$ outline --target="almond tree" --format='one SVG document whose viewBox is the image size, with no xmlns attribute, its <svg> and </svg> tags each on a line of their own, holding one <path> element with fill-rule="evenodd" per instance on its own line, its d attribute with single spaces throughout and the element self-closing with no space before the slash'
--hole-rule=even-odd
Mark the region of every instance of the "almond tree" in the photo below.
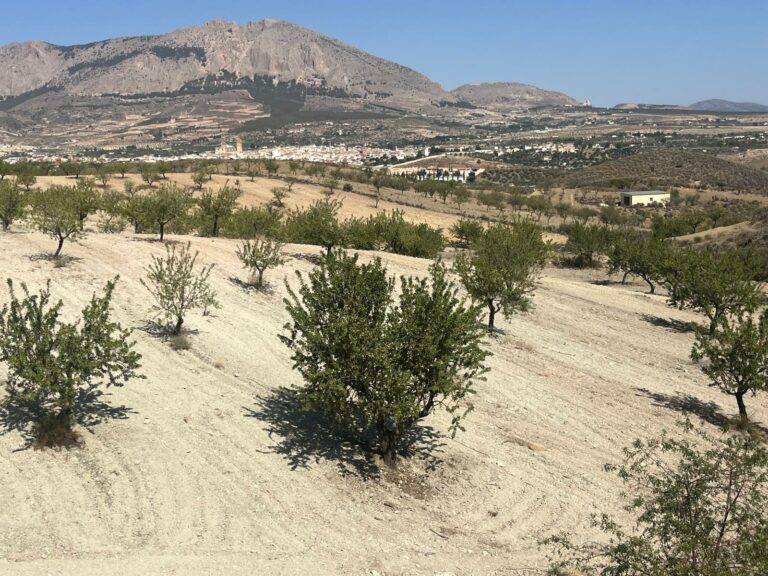
<svg viewBox="0 0 768 576">
<path fill-rule="evenodd" d="M 91 178 L 84 178 L 79 180 L 73 190 L 72 197 L 73 206 L 77 214 L 79 222 L 80 230 L 84 231 L 84 222 L 87 217 L 98 209 L 99 205 L 99 197 L 94 187 L 95 181 Z"/>
<path fill-rule="evenodd" d="M 62 251 L 66 239 L 74 240 L 82 235 L 81 224 L 76 201 L 77 189 L 72 186 L 53 186 L 43 191 L 35 192 L 31 197 L 32 210 L 31 215 L 31 221 L 37 229 L 57 240 L 57 248 L 53 256 L 58 259 Z"/>
<path fill-rule="evenodd" d="M 284 187 L 272 187 L 271 191 L 273 198 L 273 204 L 279 208 L 284 208 L 285 206 L 284 202 L 283 202 L 288 195 L 290 190 Z"/>
<path fill-rule="evenodd" d="M 473 299 L 488 308 L 488 332 L 492 333 L 495 328 L 495 316 L 499 311 L 508 317 L 518 311 L 525 311 L 530 307 L 532 294 L 536 286 L 538 277 L 550 254 L 550 245 L 543 240 L 541 229 L 537 224 L 526 220 L 521 220 L 511 225 L 503 223 L 492 226 L 476 239 L 470 251 L 460 254 L 456 259 L 454 268 L 461 278 L 466 290 Z"/>
<path fill-rule="evenodd" d="M 375 435 L 377 448 L 386 463 L 392 465 L 407 446 L 406 434 L 423 418 L 443 406 L 452 417 L 450 431 L 462 430 L 461 421 L 468 410 L 466 399 L 473 393 L 472 384 L 482 377 L 487 352 L 483 349 L 478 307 L 464 304 L 440 263 L 432 266 L 430 280 L 401 279 L 401 295 L 398 304 L 394 304 L 394 284 L 378 258 L 369 264 L 358 264 L 357 257 L 338 251 L 330 253 L 306 280 L 300 273 L 298 293 L 289 286 L 286 306 L 292 322 L 287 325 L 288 333 L 279 337 L 292 350 L 294 365 L 307 382 L 299 392 L 307 406 L 319 411 L 338 429 L 364 440 L 370 433 Z"/>
<path fill-rule="evenodd" d="M 190 243 L 179 247 L 166 245 L 166 257 L 152 256 L 152 262 L 146 271 L 146 280 L 141 278 L 141 283 L 155 298 L 157 312 L 168 322 L 170 334 L 180 335 L 185 317 L 189 311 L 200 308 L 206 309 L 219 306 L 215 293 L 209 283 L 209 278 L 214 265 L 204 266 L 197 271 L 195 263 L 199 252 L 191 253 Z"/>
<path fill-rule="evenodd" d="M 250 282 L 260 288 L 263 284 L 263 274 L 269 268 L 279 266 L 285 263 L 287 260 L 282 254 L 283 244 L 279 242 L 264 238 L 252 241 L 248 240 L 242 242 L 240 246 L 237 250 L 237 254 L 244 267 L 251 271 L 251 275 Z"/>
<path fill-rule="evenodd" d="M 594 518 L 594 523 L 604 536 L 600 541 L 577 545 L 564 533 L 544 541 L 554 545 L 559 558 L 550 574 L 581 574 L 585 576 L 754 576 L 768 574 L 768 517 L 765 513 L 768 502 L 768 452 L 760 441 L 748 435 L 733 435 L 722 438 L 712 438 L 699 431 L 697 441 L 673 438 L 664 433 L 661 438 L 648 441 L 637 441 L 625 451 L 625 460 L 621 466 L 605 466 L 610 471 L 615 471 L 624 484 L 623 494 L 627 499 L 624 518 L 632 518 L 626 526 L 604 514 Z"/>
<path fill-rule="evenodd" d="M 669 303 L 680 309 L 692 309 L 705 315 L 709 321 L 709 334 L 713 336 L 720 321 L 728 315 L 738 316 L 755 310 L 765 300 L 760 284 L 754 280 L 758 274 L 759 263 L 752 253 L 737 249 L 716 249 L 712 248 L 698 249 L 685 248 L 670 251 L 664 261 L 664 282 L 669 292 Z"/>
<path fill-rule="evenodd" d="M 741 420 L 745 423 L 749 421 L 744 399 L 747 394 L 755 395 L 759 392 L 768 390 L 768 310 L 764 310 L 757 319 L 750 314 L 733 317 L 726 316 L 719 321 L 717 328 L 712 334 L 705 330 L 698 330 L 691 356 L 696 361 L 707 360 L 706 364 L 701 364 L 701 369 L 711 380 L 711 385 L 720 389 L 723 393 L 733 396 L 736 400 Z"/>
<path fill-rule="evenodd" d="M 107 284 L 102 296 L 93 295 L 89 304 L 83 309 L 80 320 L 69 324 L 61 321 L 62 301 L 52 305 L 49 286 L 33 296 L 22 283 L 23 298 L 19 299 L 14 290 L 13 283 L 8 279 L 11 299 L 0 311 L 0 361 L 6 365 L 8 371 L 7 386 L 9 400 L 5 410 L 19 409 L 17 416 L 36 427 L 37 435 L 58 429 L 70 430 L 100 394 L 96 390 L 101 386 L 120 386 L 137 376 L 141 356 L 133 350 L 134 343 L 127 341 L 131 330 L 124 330 L 110 318 L 110 307 L 116 279 Z"/>
<path fill-rule="evenodd" d="M 0 220 L 4 231 L 8 231 L 12 223 L 17 219 L 23 215 L 25 198 L 23 193 L 15 182 L 0 180 Z"/>
<path fill-rule="evenodd" d="M 156 189 L 151 191 L 143 200 L 142 204 L 147 213 L 147 219 L 157 225 L 160 239 L 162 242 L 164 238 L 165 227 L 171 222 L 176 219 L 186 215 L 193 202 L 192 196 L 190 192 L 174 183 L 169 184 L 162 184 Z"/>
<path fill-rule="evenodd" d="M 237 201 L 241 193 L 239 189 L 225 185 L 216 192 L 209 190 L 204 191 L 201 196 L 197 201 L 200 211 L 199 215 L 205 224 L 210 226 L 210 234 L 214 237 L 219 237 L 221 222 L 233 214 L 232 213 L 237 205 Z"/>
</svg>

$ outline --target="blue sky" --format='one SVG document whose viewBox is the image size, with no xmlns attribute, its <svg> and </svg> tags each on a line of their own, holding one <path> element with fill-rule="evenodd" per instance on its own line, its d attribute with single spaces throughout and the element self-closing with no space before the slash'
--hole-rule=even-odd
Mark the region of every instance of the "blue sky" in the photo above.
<svg viewBox="0 0 768 576">
<path fill-rule="evenodd" d="M 4 0 L 0 20 L 0 44 L 37 38 L 59 44 L 82 43 L 117 36 L 161 33 L 212 19 L 234 20 L 242 23 L 267 17 L 288 20 L 335 37 L 364 50 L 418 70 L 449 89 L 466 82 L 520 81 L 563 92 L 607 106 L 626 101 L 685 104 L 708 97 L 768 103 L 768 0 L 407 0 L 25 0 Z"/>
</svg>

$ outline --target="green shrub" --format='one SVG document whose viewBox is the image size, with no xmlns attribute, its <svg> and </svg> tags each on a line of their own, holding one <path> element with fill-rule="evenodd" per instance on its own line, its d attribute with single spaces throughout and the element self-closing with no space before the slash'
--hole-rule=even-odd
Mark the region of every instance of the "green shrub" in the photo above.
<svg viewBox="0 0 768 576">
<path fill-rule="evenodd" d="M 467 306 L 459 299 L 456 287 L 448 280 L 445 268 L 439 262 L 431 267 L 431 280 L 401 279 L 401 297 L 394 305 L 394 284 L 378 258 L 369 264 L 359 265 L 356 257 L 333 250 L 306 279 L 299 274 L 299 293 L 290 288 L 286 306 L 292 320 L 281 340 L 292 350 L 294 365 L 307 382 L 299 393 L 307 407 L 320 411 L 335 427 L 363 440 L 370 434 L 374 434 L 378 449 L 387 463 L 392 464 L 407 445 L 407 434 L 420 420 L 442 406 L 452 415 L 451 432 L 461 430 L 461 418 L 467 413 L 466 398 L 473 393 L 472 385 L 485 371 L 484 361 L 488 354 L 482 347 L 482 329 L 479 325 L 479 308 Z"/>
</svg>

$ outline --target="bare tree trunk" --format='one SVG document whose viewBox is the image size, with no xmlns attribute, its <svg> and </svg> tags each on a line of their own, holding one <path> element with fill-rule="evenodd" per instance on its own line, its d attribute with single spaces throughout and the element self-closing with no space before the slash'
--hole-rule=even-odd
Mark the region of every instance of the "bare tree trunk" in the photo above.
<svg viewBox="0 0 768 576">
<path fill-rule="evenodd" d="M 174 335 L 177 335 L 181 333 L 182 326 L 184 321 L 182 317 L 178 317 L 174 329 Z"/>
<path fill-rule="evenodd" d="M 643 275 L 642 277 L 649 286 L 650 291 L 649 293 L 651 294 L 655 294 L 655 286 L 653 283 L 647 276 Z"/>
<path fill-rule="evenodd" d="M 58 258 L 63 248 L 63 246 L 65 238 L 61 235 L 59 235 L 58 238 L 58 244 L 56 252 L 55 250 L 54 258 Z"/>
<path fill-rule="evenodd" d="M 494 305 L 492 299 L 487 302 L 489 308 L 488 329 L 489 334 L 492 334 L 495 328 L 494 321 L 495 323 L 495 315 L 497 311 Z"/>
<path fill-rule="evenodd" d="M 396 447 L 397 445 L 395 432 L 390 430 L 385 430 L 381 432 L 381 455 L 386 465 L 393 468 L 396 467 L 397 457 Z"/>
<path fill-rule="evenodd" d="M 749 420 L 743 396 L 744 396 L 744 392 L 737 392 L 735 395 L 739 411 L 739 416 L 743 422 L 748 422 Z"/>
</svg>

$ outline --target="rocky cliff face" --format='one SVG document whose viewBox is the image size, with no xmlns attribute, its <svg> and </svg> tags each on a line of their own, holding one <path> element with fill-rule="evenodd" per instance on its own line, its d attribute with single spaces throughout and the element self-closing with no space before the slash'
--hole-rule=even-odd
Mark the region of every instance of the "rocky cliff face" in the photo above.
<svg viewBox="0 0 768 576">
<path fill-rule="evenodd" d="M 81 46 L 62 47 L 39 42 L 8 45 L 0 49 L 0 67 L 8 72 L 0 78 L 0 96 L 18 96 L 33 90 L 56 89 L 75 95 L 126 94 L 146 94 L 178 91 L 190 82 L 226 72 L 238 78 L 264 76 L 283 82 L 293 81 L 306 86 L 342 91 L 350 97 L 386 101 L 418 106 L 447 98 L 440 86 L 413 70 L 370 55 L 331 38 L 286 22 L 265 20 L 244 25 L 215 21 L 199 26 L 185 28 L 166 35 L 115 39 Z"/>
<path fill-rule="evenodd" d="M 459 87 L 450 93 L 460 101 L 467 102 L 475 106 L 499 112 L 512 112 L 542 106 L 551 106 L 574 105 L 579 104 L 576 100 L 569 96 L 560 92 L 548 91 L 527 84 L 498 82 L 500 83 L 467 84 Z"/>
</svg>

